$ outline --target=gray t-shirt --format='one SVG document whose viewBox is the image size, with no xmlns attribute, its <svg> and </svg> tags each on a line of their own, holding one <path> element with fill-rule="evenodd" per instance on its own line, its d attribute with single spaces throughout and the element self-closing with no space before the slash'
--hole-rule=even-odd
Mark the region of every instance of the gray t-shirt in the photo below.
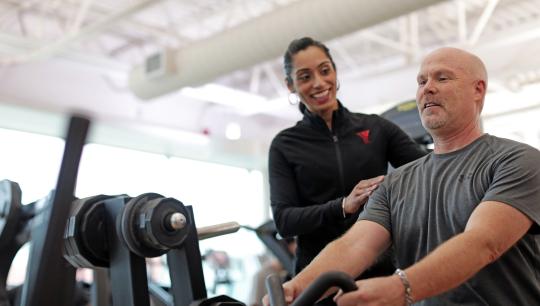
<svg viewBox="0 0 540 306">
<path fill-rule="evenodd" d="M 486 134 L 464 148 L 447 154 L 430 154 L 406 165 L 391 173 L 371 197 L 359 219 L 377 222 L 390 231 L 398 265 L 403 269 L 414 264 L 452 237 L 464 231 L 469 217 L 478 204 L 485 201 L 498 201 L 516 208 L 533 220 L 534 224 L 526 235 L 496 261 L 484 268 L 462 285 L 441 295 L 420 302 L 414 305 L 491 305 L 527 305 L 540 305 L 540 151 L 524 144 Z"/>
</svg>

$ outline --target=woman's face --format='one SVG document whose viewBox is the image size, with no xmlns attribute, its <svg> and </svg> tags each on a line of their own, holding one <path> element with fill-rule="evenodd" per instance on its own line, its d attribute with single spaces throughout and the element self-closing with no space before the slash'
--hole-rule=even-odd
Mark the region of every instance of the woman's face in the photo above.
<svg viewBox="0 0 540 306">
<path fill-rule="evenodd" d="M 293 66 L 291 76 L 293 83 L 288 85 L 289 91 L 297 93 L 302 102 L 313 113 L 319 114 L 328 111 L 332 111 L 338 107 L 336 96 L 336 82 L 337 84 L 336 72 L 330 59 L 326 56 L 325 52 L 318 47 L 314 46 L 310 46 L 304 50 L 300 51 L 294 55 L 292 60 Z"/>
</svg>

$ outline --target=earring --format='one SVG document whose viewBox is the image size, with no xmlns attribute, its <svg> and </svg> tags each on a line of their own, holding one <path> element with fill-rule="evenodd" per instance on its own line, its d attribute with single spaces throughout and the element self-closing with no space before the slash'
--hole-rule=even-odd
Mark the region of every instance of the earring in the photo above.
<svg viewBox="0 0 540 306">
<path fill-rule="evenodd" d="M 340 84 L 339 80 L 336 80 L 336 90 L 337 92 L 340 88 Z"/>
<path fill-rule="evenodd" d="M 293 92 L 288 95 L 288 100 L 291 105 L 298 105 L 296 104 L 300 103 L 300 99 L 296 93 Z"/>
</svg>

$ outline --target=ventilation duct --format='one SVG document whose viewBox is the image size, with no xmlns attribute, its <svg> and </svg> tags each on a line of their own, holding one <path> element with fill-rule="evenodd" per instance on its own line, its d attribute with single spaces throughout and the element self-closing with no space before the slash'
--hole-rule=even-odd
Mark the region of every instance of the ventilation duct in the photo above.
<svg viewBox="0 0 540 306">
<path fill-rule="evenodd" d="M 256 64 L 281 56 L 289 42 L 293 39 L 304 36 L 311 36 L 324 42 L 377 24 L 443 1 L 444 0 L 339 0 L 302 0 L 259 17 L 182 49 L 164 52 L 147 60 L 146 65 L 137 66 L 130 74 L 129 85 L 133 92 L 142 99 L 150 99 L 176 90 L 186 86 L 198 86 L 210 82 L 218 77 L 236 70 L 250 67 Z"/>
</svg>

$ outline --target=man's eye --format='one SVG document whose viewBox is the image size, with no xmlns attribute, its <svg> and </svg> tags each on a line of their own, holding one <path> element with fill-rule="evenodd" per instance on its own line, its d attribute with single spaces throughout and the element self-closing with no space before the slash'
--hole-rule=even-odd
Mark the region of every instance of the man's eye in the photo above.
<svg viewBox="0 0 540 306">
<path fill-rule="evenodd" d="M 439 76 L 438 80 L 441 81 L 445 81 L 449 79 L 448 77 L 444 76 Z"/>
<path fill-rule="evenodd" d="M 418 86 L 422 86 L 426 84 L 426 80 L 419 80 L 417 81 L 418 85 Z"/>
</svg>

